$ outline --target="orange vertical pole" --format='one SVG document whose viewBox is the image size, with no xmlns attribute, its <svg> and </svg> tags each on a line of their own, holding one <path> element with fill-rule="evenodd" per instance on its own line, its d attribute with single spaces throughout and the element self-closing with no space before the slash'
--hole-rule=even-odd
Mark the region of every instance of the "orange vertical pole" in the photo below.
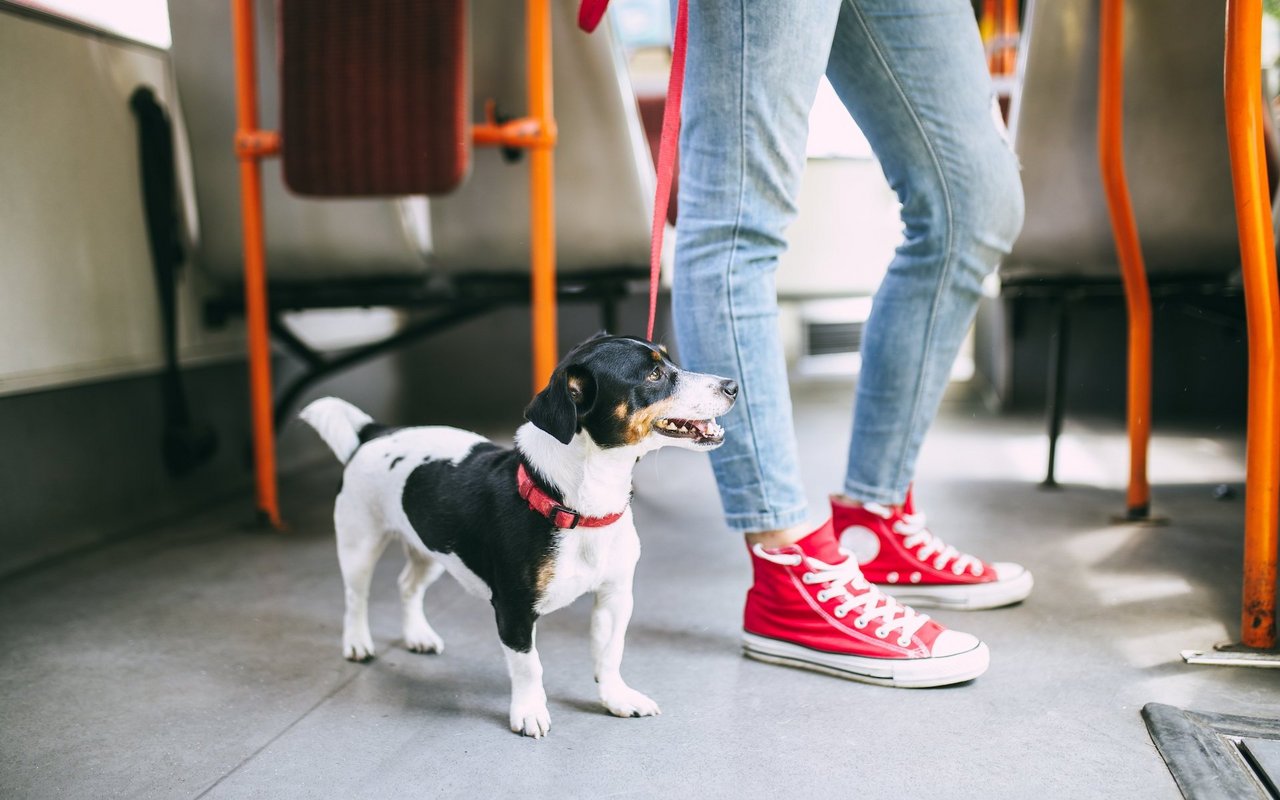
<svg viewBox="0 0 1280 800">
<path fill-rule="evenodd" d="M 1280 296 L 1277 288 L 1276 257 L 1264 158 L 1260 69 L 1261 5 L 1257 0 L 1228 0 L 1225 65 L 1225 100 L 1228 140 L 1245 292 L 1249 356 L 1247 461 L 1242 629 L 1242 643 L 1253 648 L 1272 648 L 1276 644 L 1277 502 L 1280 473 L 1280 448 L 1277 394 L 1278 369 L 1276 353 Z"/>
<path fill-rule="evenodd" d="M 984 44 L 988 48 L 988 69 L 993 74 L 999 74 L 999 52 L 993 48 L 993 42 L 999 34 L 1000 25 L 998 0 L 984 0 L 979 20 L 980 35 Z"/>
<path fill-rule="evenodd" d="M 551 134 L 532 146 L 530 154 L 531 294 L 533 382 L 535 392 L 545 385 L 555 367 L 558 352 L 557 331 L 553 146 L 555 126 L 552 102 L 551 24 L 549 0 L 526 0 L 527 40 L 526 44 L 528 93 L 530 116 L 539 121 L 542 131 Z"/>
<path fill-rule="evenodd" d="M 255 55 L 254 0 L 231 0 L 236 74 L 237 120 L 236 148 L 240 169 L 244 256 L 244 279 L 252 425 L 256 489 L 256 504 L 259 514 L 274 527 L 281 528 L 276 481 L 275 445 L 272 415 L 270 347 L 267 313 L 263 211 L 259 154 L 245 144 L 256 137 L 258 126 Z"/>
<path fill-rule="evenodd" d="M 1008 76 L 1014 73 L 1016 66 L 1016 50 L 1013 43 L 1019 32 L 1019 21 L 1018 0 L 1004 0 L 999 34 L 1005 45 L 1001 53 L 1001 74 Z"/>
<path fill-rule="evenodd" d="M 1150 434 L 1152 329 L 1150 297 L 1145 267 L 1129 194 L 1124 166 L 1123 139 L 1123 0 L 1102 0 L 1100 12 L 1099 55 L 1098 143 L 1100 170 L 1125 291 L 1128 321 L 1128 370 L 1127 423 L 1130 445 L 1130 468 L 1127 498 L 1127 518 L 1148 519 L 1150 510 L 1150 490 L 1147 477 L 1147 459 Z"/>
</svg>

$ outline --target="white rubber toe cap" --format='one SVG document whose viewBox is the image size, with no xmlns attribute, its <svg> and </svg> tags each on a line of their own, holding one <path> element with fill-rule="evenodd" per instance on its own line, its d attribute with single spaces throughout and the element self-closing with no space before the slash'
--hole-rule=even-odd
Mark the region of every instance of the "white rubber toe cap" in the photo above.
<svg viewBox="0 0 1280 800">
<path fill-rule="evenodd" d="M 1026 568 L 1019 564 L 1010 562 L 997 562 L 990 565 L 995 570 L 998 581 L 1010 581 L 1019 578 L 1022 574 L 1027 573 Z"/>
<path fill-rule="evenodd" d="M 970 634 L 949 629 L 943 631 L 934 642 L 931 651 L 931 656 L 937 658 L 957 655 L 974 650 L 981 646 L 980 639 Z"/>
</svg>

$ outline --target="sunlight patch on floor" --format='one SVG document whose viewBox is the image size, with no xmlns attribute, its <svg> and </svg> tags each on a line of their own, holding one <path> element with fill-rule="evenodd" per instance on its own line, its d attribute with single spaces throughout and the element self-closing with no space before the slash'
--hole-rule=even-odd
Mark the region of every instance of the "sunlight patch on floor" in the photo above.
<svg viewBox="0 0 1280 800">
<path fill-rule="evenodd" d="M 1131 666 L 1142 668 L 1168 663 L 1181 663 L 1180 651 L 1187 648 L 1201 646 L 1205 643 L 1223 642 L 1229 638 L 1224 623 L 1217 621 L 1207 621 L 1200 624 L 1190 624 L 1183 620 L 1178 620 L 1172 628 L 1143 636 L 1122 638 L 1116 644 Z M 1174 702 L 1167 699 L 1161 694 L 1162 702 Z"/>
<path fill-rule="evenodd" d="M 1145 532 L 1145 529 L 1135 526 L 1116 526 L 1112 525 L 1074 534 L 1061 545 L 1077 563 L 1086 566 L 1094 566 L 1107 561 L 1131 544 L 1136 534 Z"/>
<path fill-rule="evenodd" d="M 1099 603 L 1109 607 L 1178 597 L 1192 593 L 1196 589 L 1184 578 L 1177 575 L 1153 575 L 1149 573 L 1123 573 L 1109 572 L 1085 576 L 1084 582 Z"/>
</svg>

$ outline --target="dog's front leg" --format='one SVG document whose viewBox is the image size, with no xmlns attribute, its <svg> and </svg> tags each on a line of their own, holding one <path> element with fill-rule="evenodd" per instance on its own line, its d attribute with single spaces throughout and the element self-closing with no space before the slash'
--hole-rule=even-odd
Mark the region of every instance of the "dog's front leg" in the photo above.
<svg viewBox="0 0 1280 800">
<path fill-rule="evenodd" d="M 499 632 L 507 662 L 512 688 L 509 720 L 512 731 L 538 739 L 550 732 L 550 721 L 542 679 L 543 671 L 534 641 L 536 616 L 531 610 L 526 614 L 520 611 L 505 611 L 495 602 Z"/>
<path fill-rule="evenodd" d="M 632 613 L 633 601 L 630 581 L 620 585 L 606 585 L 596 592 L 591 634 L 596 679 L 598 683 L 601 700 L 610 713 L 622 717 L 636 717 L 660 714 L 659 706 L 647 696 L 630 688 L 624 681 L 620 672 L 626 630 Z"/>
</svg>

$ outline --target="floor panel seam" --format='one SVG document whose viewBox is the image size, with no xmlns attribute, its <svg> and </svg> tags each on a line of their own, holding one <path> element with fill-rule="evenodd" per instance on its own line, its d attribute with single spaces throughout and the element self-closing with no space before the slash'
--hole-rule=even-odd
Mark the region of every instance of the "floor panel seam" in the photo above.
<svg viewBox="0 0 1280 800">
<path fill-rule="evenodd" d="M 224 781 L 239 771 L 256 758 L 268 748 L 288 733 L 317 709 L 350 684 L 362 672 L 357 668 L 344 680 L 319 699 L 281 730 L 243 759 L 193 798 L 193 800 L 198 800 L 205 797 Z"/>
</svg>

